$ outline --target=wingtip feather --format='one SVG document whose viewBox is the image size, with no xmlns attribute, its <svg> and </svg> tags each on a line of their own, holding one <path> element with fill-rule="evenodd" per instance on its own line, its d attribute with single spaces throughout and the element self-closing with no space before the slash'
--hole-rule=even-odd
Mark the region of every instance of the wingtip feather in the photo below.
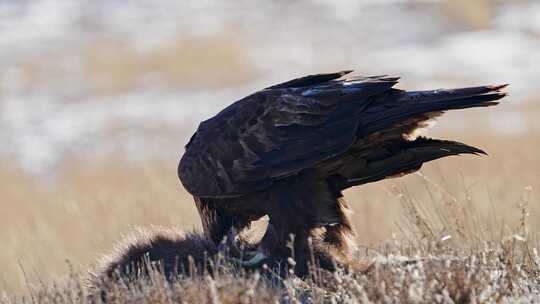
<svg viewBox="0 0 540 304">
<path fill-rule="evenodd" d="M 354 70 L 350 69 L 352 70 L 344 70 L 337 73 L 338 74 L 342 76 L 352 73 Z"/>
<path fill-rule="evenodd" d="M 494 91 L 499 91 L 509 86 L 509 85 L 507 82 L 506 84 L 496 85 L 486 86 L 490 89 Z"/>
<path fill-rule="evenodd" d="M 450 152 L 455 155 L 467 154 L 482 155 L 488 155 L 485 151 L 479 148 L 455 141 L 435 139 L 421 136 L 414 140 L 409 143 L 410 146 L 418 148 L 422 147 L 426 147 L 437 148 L 443 151 Z"/>
</svg>

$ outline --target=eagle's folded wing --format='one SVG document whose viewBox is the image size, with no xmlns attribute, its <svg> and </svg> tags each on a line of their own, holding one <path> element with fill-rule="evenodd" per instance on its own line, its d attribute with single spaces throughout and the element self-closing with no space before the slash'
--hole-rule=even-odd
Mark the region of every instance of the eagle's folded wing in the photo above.
<svg viewBox="0 0 540 304">
<path fill-rule="evenodd" d="M 192 194 L 199 197 L 229 197 L 242 195 L 267 188 L 277 179 L 292 175 L 346 151 L 355 141 L 361 111 L 368 105 L 370 97 L 389 90 L 396 84 L 398 79 L 383 76 L 343 79 L 339 79 L 349 71 L 337 73 L 307 76 L 264 89 L 233 104 L 212 118 L 202 123 L 186 148 L 178 169 L 179 176 L 186 189 Z"/>
</svg>

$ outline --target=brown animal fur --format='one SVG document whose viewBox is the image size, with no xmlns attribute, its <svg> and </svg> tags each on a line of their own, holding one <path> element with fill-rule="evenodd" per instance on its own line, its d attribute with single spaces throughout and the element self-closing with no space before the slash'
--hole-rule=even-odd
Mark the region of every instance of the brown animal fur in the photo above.
<svg viewBox="0 0 540 304">
<path fill-rule="evenodd" d="M 99 259 L 96 266 L 90 271 L 86 281 L 86 285 L 90 291 L 99 291 L 104 284 L 111 281 L 123 281 L 128 282 L 141 278 L 148 278 L 152 270 L 156 270 L 165 275 L 168 280 L 180 275 L 200 275 L 206 273 L 213 273 L 217 255 L 226 246 L 228 255 L 233 258 L 241 258 L 241 248 L 252 249 L 256 247 L 257 243 L 251 243 L 245 238 L 241 238 L 238 243 L 228 242 L 223 246 L 217 246 L 208 238 L 198 233 L 193 232 L 189 233 L 179 229 L 159 227 L 152 227 L 152 229 L 139 228 L 121 240 L 115 247 L 110 254 L 104 256 Z M 354 236 L 351 228 L 336 227 L 336 229 L 327 231 L 315 231 L 312 245 L 314 262 L 318 266 L 327 270 L 334 271 L 338 265 L 347 265 L 350 259 L 349 252 L 328 244 L 336 243 L 340 244 L 348 242 L 341 239 L 349 239 Z M 287 260 L 275 260 L 280 266 L 287 265 Z M 288 273 L 286 269 L 281 269 L 282 274 Z M 270 225 L 266 231 L 273 231 Z"/>
<path fill-rule="evenodd" d="M 211 269 L 209 262 L 210 258 L 216 255 L 218 249 L 214 243 L 196 233 L 187 233 L 179 229 L 156 227 L 152 229 L 138 229 L 126 237 L 117 244 L 111 253 L 100 258 L 93 270 L 89 273 L 87 284 L 90 289 L 98 288 L 105 282 L 113 280 L 129 280 L 148 276 L 151 270 L 155 269 L 163 273 L 168 279 L 178 274 L 201 273 Z"/>
</svg>

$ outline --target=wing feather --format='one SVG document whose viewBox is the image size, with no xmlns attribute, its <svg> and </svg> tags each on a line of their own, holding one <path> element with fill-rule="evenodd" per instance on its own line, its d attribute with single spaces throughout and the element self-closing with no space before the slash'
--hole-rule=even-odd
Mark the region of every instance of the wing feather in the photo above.
<svg viewBox="0 0 540 304">
<path fill-rule="evenodd" d="M 264 189 L 272 185 L 274 181 L 297 173 L 301 170 L 315 166 L 327 159 L 345 152 L 355 141 L 359 121 L 358 116 L 370 101 L 369 97 L 385 92 L 397 83 L 397 78 L 377 77 L 338 79 L 351 71 L 313 75 L 289 81 L 263 90 L 234 103 L 212 118 L 201 123 L 197 131 L 190 141 L 180 162 L 178 170 L 179 177 L 188 191 L 197 197 L 230 197 L 243 195 Z"/>
<path fill-rule="evenodd" d="M 267 88 L 234 103 L 213 117 L 201 123 L 189 142 L 178 168 L 179 177 L 187 190 L 195 196 L 217 198 L 241 196 L 271 187 L 275 181 L 298 173 L 309 168 L 317 168 L 323 170 L 345 170 L 353 161 L 361 167 L 375 159 L 381 158 L 376 147 L 386 144 L 407 144 L 405 137 L 417 128 L 424 127 L 427 121 L 448 110 L 495 105 L 506 94 L 500 91 L 504 86 L 486 86 L 444 90 L 422 91 L 405 91 L 392 88 L 399 78 L 383 76 L 342 78 L 350 70 L 337 73 L 310 75 Z M 398 158 L 393 172 L 399 169 L 402 161 Z M 435 153 L 436 158 L 447 155 Z M 429 158 L 418 158 L 423 162 Z M 354 180 L 362 180 L 360 175 Z M 410 169 L 419 165 L 414 163 Z M 380 176 L 387 174 L 383 170 Z"/>
</svg>

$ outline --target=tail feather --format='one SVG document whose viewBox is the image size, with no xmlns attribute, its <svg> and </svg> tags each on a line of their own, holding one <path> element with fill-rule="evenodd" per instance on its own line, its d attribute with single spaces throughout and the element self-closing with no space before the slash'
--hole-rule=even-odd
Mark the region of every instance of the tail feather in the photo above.
<svg viewBox="0 0 540 304">
<path fill-rule="evenodd" d="M 349 169 L 346 176 L 340 182 L 339 188 L 342 190 L 354 186 L 378 181 L 387 178 L 401 176 L 414 172 L 420 169 L 423 163 L 427 162 L 448 156 L 465 154 L 482 155 L 488 155 L 483 150 L 459 142 L 442 140 L 430 139 L 421 137 L 413 141 L 408 141 L 404 142 L 398 147 L 393 147 L 394 152 L 391 156 L 384 159 L 366 163 L 359 162 L 359 167 L 352 170 Z"/>
<path fill-rule="evenodd" d="M 365 135 L 388 128 L 399 122 L 421 114 L 476 107 L 484 107 L 496 105 L 498 100 L 507 95 L 505 92 L 500 91 L 508 85 L 484 86 L 450 90 L 418 91 L 408 92 L 400 91 L 401 96 L 396 102 L 389 104 L 383 103 L 379 105 L 374 105 L 374 110 L 368 115 L 362 117 L 362 125 L 359 129 L 361 135 Z"/>
<path fill-rule="evenodd" d="M 499 92 L 508 86 L 508 84 L 501 85 L 496 85 L 482 86 L 452 89 L 447 90 L 443 89 L 426 91 L 410 91 L 406 92 L 399 101 L 405 102 L 415 100 L 420 100 L 423 102 L 429 102 L 436 101 L 440 102 L 466 98 L 491 93 Z"/>
</svg>

